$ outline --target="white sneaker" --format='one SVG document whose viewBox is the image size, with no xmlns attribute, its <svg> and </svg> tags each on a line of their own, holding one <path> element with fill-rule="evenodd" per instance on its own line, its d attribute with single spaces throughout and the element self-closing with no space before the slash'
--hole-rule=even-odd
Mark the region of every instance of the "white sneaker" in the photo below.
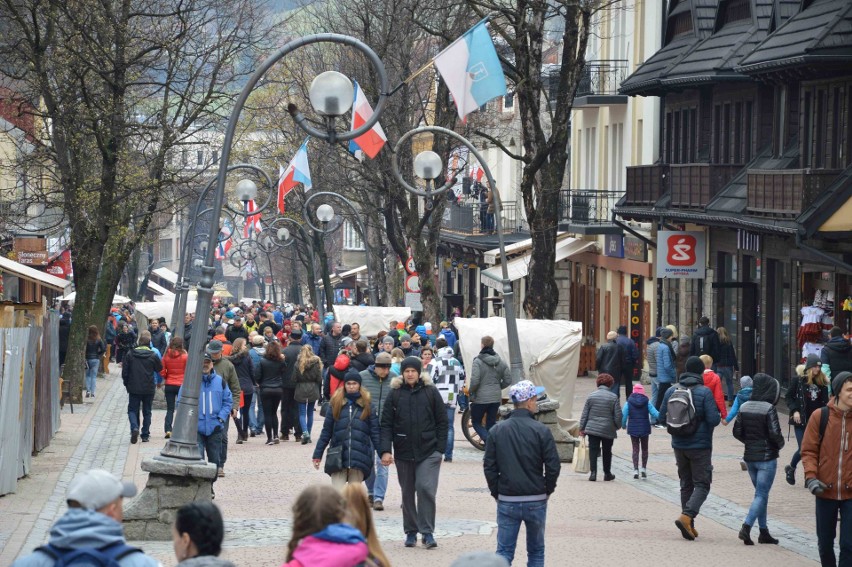
<svg viewBox="0 0 852 567">
<path fill-rule="evenodd" d="M 640 478 L 639 477 L 639 470 L 635 468 L 633 478 L 636 479 Z"/>
</svg>

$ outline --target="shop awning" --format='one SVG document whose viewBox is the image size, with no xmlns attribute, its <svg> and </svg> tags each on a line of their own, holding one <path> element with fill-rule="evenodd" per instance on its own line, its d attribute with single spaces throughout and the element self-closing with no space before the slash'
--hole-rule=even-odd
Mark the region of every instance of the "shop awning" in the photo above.
<svg viewBox="0 0 852 567">
<path fill-rule="evenodd" d="M 147 288 L 151 291 L 156 295 L 171 297 L 175 297 L 175 293 L 152 281 L 148 280 L 147 284 Z"/>
<path fill-rule="evenodd" d="M 330 281 L 331 285 L 335 285 L 341 282 L 345 279 L 354 276 L 358 276 L 358 275 L 367 271 L 367 265 L 363 265 L 356 268 L 337 274 L 332 274 L 330 277 Z M 319 285 L 322 285 L 322 279 L 318 279 L 316 283 Z"/>
<path fill-rule="evenodd" d="M 532 246 L 532 239 L 526 239 L 505 246 L 507 256 L 511 256 L 515 254 L 529 250 Z M 500 252 L 499 248 L 494 248 L 483 253 L 483 260 L 487 265 L 492 265 L 498 262 L 500 258 Z M 568 233 L 563 231 L 559 231 L 557 234 L 557 239 Z"/>
<path fill-rule="evenodd" d="M 573 238 L 566 238 L 557 242 L 555 253 L 555 262 L 560 262 L 595 247 L 595 242 Z M 514 281 L 524 277 L 528 274 L 531 251 L 508 262 L 507 269 L 510 281 Z M 502 292 L 502 266 L 498 264 L 481 272 L 481 283 Z"/>
<path fill-rule="evenodd" d="M 55 291 L 64 293 L 67 288 L 72 285 L 71 281 L 65 280 L 25 265 L 19 263 L 7 258 L 0 256 L 0 271 L 14 275 L 24 279 L 32 281 Z"/>
<path fill-rule="evenodd" d="M 177 273 L 165 267 L 161 267 L 153 270 L 152 269 L 152 273 L 166 281 L 167 281 L 173 284 L 177 282 L 178 277 Z"/>
</svg>

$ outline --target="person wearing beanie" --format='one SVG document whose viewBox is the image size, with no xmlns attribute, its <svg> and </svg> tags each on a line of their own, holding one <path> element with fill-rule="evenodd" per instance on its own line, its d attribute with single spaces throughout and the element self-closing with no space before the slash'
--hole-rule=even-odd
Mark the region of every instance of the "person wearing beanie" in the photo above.
<svg viewBox="0 0 852 567">
<path fill-rule="evenodd" d="M 597 389 L 588 396 L 584 405 L 579 423 L 579 433 L 581 437 L 588 436 L 590 459 L 590 472 L 589 481 L 597 481 L 597 463 L 598 455 L 602 456 L 604 475 L 604 481 L 612 481 L 616 477 L 611 473 L 612 451 L 612 446 L 622 422 L 622 413 L 617 395 L 612 390 L 612 386 L 615 382 L 615 377 L 601 372 L 596 379 Z"/>
<path fill-rule="evenodd" d="M 370 392 L 379 422 L 381 422 L 386 402 L 391 392 L 391 381 L 399 375 L 391 370 L 392 360 L 391 355 L 387 352 L 382 351 L 376 355 L 374 363 L 365 370 L 361 371 L 362 387 Z M 388 476 L 388 467 L 382 464 L 380 456 L 376 454 L 374 469 L 366 481 L 369 498 L 374 510 L 379 511 L 384 510 L 383 501 L 387 492 Z"/>
<path fill-rule="evenodd" d="M 675 523 L 684 539 L 693 540 L 698 537 L 694 521 L 709 493 L 712 480 L 712 457 L 713 429 L 721 422 L 721 414 L 710 390 L 703 385 L 703 376 L 704 364 L 697 356 L 690 356 L 685 363 L 686 371 L 680 377 L 679 383 L 669 388 L 659 409 L 659 421 L 666 424 L 669 402 L 677 391 L 676 401 L 684 399 L 683 390 L 689 390 L 695 412 L 690 422 L 697 426 L 692 434 L 671 434 L 671 443 L 676 461 L 681 490 L 681 501 L 682 511 Z"/>
<path fill-rule="evenodd" d="M 422 373 L 422 365 L 419 358 L 410 355 L 399 364 L 403 376 L 391 379 L 392 391 L 383 408 L 381 423 L 381 439 L 378 445 L 384 467 L 396 463 L 398 479 L 402 493 L 403 527 L 406 534 L 405 547 L 417 546 L 417 533 L 422 534 L 423 545 L 428 549 L 437 547 L 434 535 L 437 489 L 442 456 L 445 452 L 448 432 L 448 418 L 441 395 L 430 378 Z"/>
<path fill-rule="evenodd" d="M 651 420 L 657 420 L 659 413 L 646 395 L 642 384 L 636 384 L 633 388 L 633 392 L 622 408 L 622 428 L 626 429 L 632 444 L 632 455 L 634 470 L 634 479 L 647 478 L 648 441 L 651 430 Z M 640 447 L 642 456 L 641 469 L 639 465 Z"/>
<path fill-rule="evenodd" d="M 845 371 L 833 376 L 831 384 L 833 396 L 825 408 L 813 414 L 808 422 L 802 444 L 801 455 L 806 487 L 815 497 L 816 530 L 818 541 L 817 545 L 822 565 L 838 565 L 834 550 L 834 542 L 837 529 L 838 515 L 840 519 L 840 566 L 849 564 L 852 547 L 852 482 L 848 481 L 852 473 L 852 459 L 848 458 L 848 434 L 852 426 L 852 373 Z"/>
<path fill-rule="evenodd" d="M 751 398 L 753 381 L 750 376 L 743 376 L 740 380 L 740 389 L 735 397 L 733 405 L 727 415 L 723 420 L 723 424 L 727 425 L 735 419 L 741 406 Z"/>
<path fill-rule="evenodd" d="M 502 390 L 511 385 L 511 372 L 507 365 L 493 349 L 494 339 L 488 335 L 481 337 L 481 350 L 472 363 L 469 384 L 469 392 L 473 427 L 483 443 L 487 441 L 488 432 L 495 424 L 499 407 L 502 400 Z M 485 426 L 481 424 L 485 417 Z"/>
<path fill-rule="evenodd" d="M 362 387 L 362 378 L 357 371 L 351 369 L 345 374 L 343 387 L 337 390 L 331 398 L 330 409 L 326 415 L 322 431 L 312 457 L 314 467 L 318 469 L 324 452 L 329 445 L 333 448 L 342 447 L 340 460 L 336 464 L 327 456 L 325 472 L 331 476 L 332 484 L 341 490 L 346 483 L 361 484 L 370 473 L 374 460 L 374 448 L 380 445 L 380 432 L 378 414 L 373 411 L 370 392 Z"/>
<path fill-rule="evenodd" d="M 759 373 L 754 376 L 752 398 L 743 404 L 733 428 L 733 436 L 744 444 L 743 459 L 746 463 L 750 478 L 755 490 L 754 497 L 738 535 L 745 545 L 755 545 L 750 534 L 755 522 L 759 524 L 760 535 L 757 541 L 762 544 L 776 544 L 780 542 L 769 534 L 767 523 L 767 510 L 768 498 L 775 476 L 779 452 L 784 446 L 784 437 L 775 407 L 780 397 L 780 384 L 772 377 L 763 373 Z"/>
<path fill-rule="evenodd" d="M 801 459 L 802 444 L 806 428 L 812 414 L 828 404 L 831 392 L 828 377 L 822 372 L 820 359 L 817 355 L 812 354 L 807 357 L 803 370 L 803 374 L 792 379 L 786 393 L 785 399 L 789 414 L 789 423 L 793 428 L 797 443 L 797 450 L 793 455 L 789 464 L 785 466 L 785 479 L 788 484 L 795 485 L 795 473 L 797 466 Z"/>
<path fill-rule="evenodd" d="M 419 357 L 420 355 L 420 350 L 413 345 L 412 338 L 408 333 L 404 333 L 399 336 L 400 344 L 400 348 L 406 357 L 412 357 L 410 356 Z"/>
</svg>

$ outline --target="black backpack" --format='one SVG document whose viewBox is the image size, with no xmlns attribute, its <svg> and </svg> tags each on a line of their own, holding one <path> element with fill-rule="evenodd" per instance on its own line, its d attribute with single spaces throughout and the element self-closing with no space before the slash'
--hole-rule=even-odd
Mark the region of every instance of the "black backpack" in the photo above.
<svg viewBox="0 0 852 567">
<path fill-rule="evenodd" d="M 693 389 L 681 386 L 677 386 L 668 399 L 666 407 L 666 423 L 669 434 L 679 437 L 687 437 L 695 434 L 699 426 L 699 422 L 693 401 L 692 390 Z"/>
<path fill-rule="evenodd" d="M 119 561 L 132 553 L 143 553 L 140 549 L 128 545 L 121 541 L 99 548 L 87 547 L 72 549 L 59 548 L 50 544 L 40 547 L 35 551 L 40 551 L 48 555 L 55 561 L 54 567 L 120 567 Z"/>
</svg>

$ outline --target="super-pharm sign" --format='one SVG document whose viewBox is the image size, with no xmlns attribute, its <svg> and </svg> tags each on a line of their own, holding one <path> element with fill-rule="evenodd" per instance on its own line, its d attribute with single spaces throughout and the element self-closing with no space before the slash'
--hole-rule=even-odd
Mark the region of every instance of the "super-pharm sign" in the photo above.
<svg viewBox="0 0 852 567">
<path fill-rule="evenodd" d="M 657 260 L 657 278 L 664 278 L 703 279 L 705 277 L 706 263 L 705 249 L 706 245 L 705 233 L 698 231 L 658 231 Z"/>
</svg>

